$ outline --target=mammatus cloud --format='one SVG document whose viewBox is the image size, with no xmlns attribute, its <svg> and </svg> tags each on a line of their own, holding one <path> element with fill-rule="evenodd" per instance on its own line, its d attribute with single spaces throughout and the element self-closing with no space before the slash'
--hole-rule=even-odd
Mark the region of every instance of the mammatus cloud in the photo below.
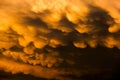
<svg viewBox="0 0 120 80">
<path fill-rule="evenodd" d="M 8 0 L 0 1 L 0 48 L 1 52 L 0 69 L 9 72 L 15 73 L 19 73 L 21 72 L 25 74 L 30 74 L 39 77 L 51 78 L 55 77 L 59 75 L 68 74 L 72 74 L 70 73 L 77 75 L 82 74 L 80 70 L 76 74 L 76 71 L 69 69 L 67 74 L 64 69 L 64 65 L 71 65 L 68 67 L 71 67 L 78 64 L 76 62 L 80 60 L 78 59 L 75 60 L 71 58 L 77 56 L 75 55 L 80 55 L 78 49 L 85 48 L 88 46 L 94 48 L 98 46 L 102 46 L 110 48 L 118 47 L 116 48 L 120 49 L 120 37 L 119 39 L 120 33 L 119 34 L 120 28 L 120 18 L 119 11 L 120 7 L 119 4 L 120 0 L 103 0 L 105 1 L 99 0 L 54 0 L 22 0 L 24 1 L 19 0 L 15 0 L 9 1 L 10 0 Z M 69 47 L 68 48 L 72 47 L 74 50 L 71 52 L 63 51 L 61 50 L 65 47 Z M 59 72 L 62 67 L 63 71 Z M 50 75 L 49 73 L 54 73 Z"/>
</svg>

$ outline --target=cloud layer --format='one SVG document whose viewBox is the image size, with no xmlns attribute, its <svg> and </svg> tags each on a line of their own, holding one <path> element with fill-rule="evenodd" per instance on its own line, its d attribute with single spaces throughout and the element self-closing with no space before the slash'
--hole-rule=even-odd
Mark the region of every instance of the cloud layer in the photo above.
<svg viewBox="0 0 120 80">
<path fill-rule="evenodd" d="M 19 73 L 21 72 L 25 74 L 30 74 L 39 77 L 51 78 L 55 77 L 59 75 L 67 74 L 65 69 L 64 71 L 58 72 L 60 71 L 54 68 L 63 68 L 65 67 L 61 65 L 70 65 L 69 67 L 76 65 L 77 61 L 79 61 L 79 59 L 72 59 L 72 57 L 76 57 L 76 56 L 82 55 L 77 53 L 79 53 L 79 49 L 88 47 L 95 48 L 98 46 L 103 46 L 108 48 L 112 48 L 116 47 L 120 49 L 120 15 L 119 16 L 120 10 L 120 6 L 119 4 L 120 0 L 103 0 L 105 1 L 99 0 L 54 0 L 22 0 L 24 1 L 18 0 L 14 0 L 10 1 L 8 0 L 0 1 L 0 2 L 0 49 L 1 55 L 0 64 L 0 69 L 9 72 L 15 73 Z M 70 68 L 70 72 L 68 69 L 68 73 L 72 73 L 76 75 L 79 75 L 81 71 L 76 72 L 73 68 L 73 72 Z M 72 47 L 73 50 L 70 54 L 67 49 Z M 63 50 L 62 52 L 63 48 L 67 48 L 64 51 Z M 49 73 L 54 73 L 50 75 Z M 47 68 L 42 68 L 42 67 L 46 67 Z M 11 65 L 14 64 L 16 65 Z M 49 68 L 51 69 L 46 69 Z"/>
</svg>

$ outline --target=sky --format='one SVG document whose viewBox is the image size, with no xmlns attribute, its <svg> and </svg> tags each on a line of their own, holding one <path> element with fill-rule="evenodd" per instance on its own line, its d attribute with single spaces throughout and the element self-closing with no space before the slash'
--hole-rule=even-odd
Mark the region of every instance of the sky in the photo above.
<svg viewBox="0 0 120 80">
<path fill-rule="evenodd" d="M 74 78 L 77 80 L 82 79 L 85 75 L 89 75 L 93 76 L 94 74 L 98 74 L 105 72 L 105 76 L 108 76 L 106 72 L 110 72 L 109 77 L 113 73 L 117 73 L 113 70 L 119 65 L 120 54 L 119 56 L 120 42 L 120 6 L 119 4 L 120 0 L 62 0 L 6 0 L 0 0 L 0 70 L 5 73 L 0 75 L 8 75 L 9 74 L 13 76 L 12 78 L 19 78 L 23 76 L 32 76 L 36 80 L 35 78 L 49 79 L 60 80 L 69 80 Z M 16 77 L 18 73 L 21 76 Z"/>
</svg>

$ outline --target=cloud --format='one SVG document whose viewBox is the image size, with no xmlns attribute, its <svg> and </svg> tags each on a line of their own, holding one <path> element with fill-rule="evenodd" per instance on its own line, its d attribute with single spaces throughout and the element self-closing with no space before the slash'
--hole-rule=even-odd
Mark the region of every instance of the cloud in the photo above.
<svg viewBox="0 0 120 80">
<path fill-rule="evenodd" d="M 67 74 L 71 74 L 73 72 L 74 75 L 80 75 L 83 73 L 80 74 L 81 70 L 78 69 L 78 71 L 72 68 L 75 64 L 78 67 L 79 59 L 72 59 L 72 57 L 76 58 L 76 56 L 80 56 L 81 54 L 78 55 L 79 51 L 80 50 L 88 47 L 95 48 L 98 46 L 103 46 L 108 48 L 112 48 L 116 47 L 120 50 L 119 33 L 120 29 L 119 24 L 120 26 L 120 20 L 119 11 L 120 7 L 119 4 L 120 0 L 107 0 L 103 1 L 99 0 L 48 0 L 22 0 L 24 1 L 19 0 L 15 0 L 9 1 L 10 0 L 8 0 L 0 1 L 0 50 L 1 54 L 0 69 L 4 70 L 8 72 L 16 73 L 20 73 L 21 72 L 25 74 L 29 74 L 40 77 L 51 78 L 56 77 L 54 78 L 60 77 L 57 75 Z M 65 68 L 68 64 L 69 69 L 70 68 L 66 74 L 66 68 Z M 63 71 L 59 72 L 60 69 L 64 69 Z M 73 50 L 70 53 L 69 49 Z M 14 65 L 11 64 L 16 64 Z"/>
</svg>

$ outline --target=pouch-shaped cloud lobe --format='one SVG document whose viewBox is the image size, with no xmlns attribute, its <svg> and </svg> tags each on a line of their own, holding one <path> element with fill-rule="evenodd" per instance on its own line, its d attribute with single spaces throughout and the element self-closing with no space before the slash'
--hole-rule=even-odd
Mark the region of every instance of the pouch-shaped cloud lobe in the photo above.
<svg viewBox="0 0 120 80">
<path fill-rule="evenodd" d="M 105 1 L 99 0 L 55 0 L 16 0 L 8 1 L 10 0 L 8 0 L 0 1 L 0 48 L 1 52 L 0 69 L 8 72 L 30 74 L 39 77 L 48 78 L 52 78 L 61 79 L 61 75 L 67 74 L 72 75 L 70 74 L 76 75 L 80 75 L 84 73 L 88 73 L 89 71 L 80 70 L 79 59 L 81 55 L 80 51 L 88 47 L 95 48 L 98 46 L 104 46 L 102 47 L 112 48 L 116 47 L 116 48 L 120 49 L 120 35 L 119 33 L 120 29 L 119 24 L 120 26 L 120 20 L 119 11 L 120 7 L 119 4 L 120 0 L 103 0 Z M 72 67 L 76 65 L 76 69 Z M 53 74 L 48 74 L 51 73 Z"/>
</svg>

